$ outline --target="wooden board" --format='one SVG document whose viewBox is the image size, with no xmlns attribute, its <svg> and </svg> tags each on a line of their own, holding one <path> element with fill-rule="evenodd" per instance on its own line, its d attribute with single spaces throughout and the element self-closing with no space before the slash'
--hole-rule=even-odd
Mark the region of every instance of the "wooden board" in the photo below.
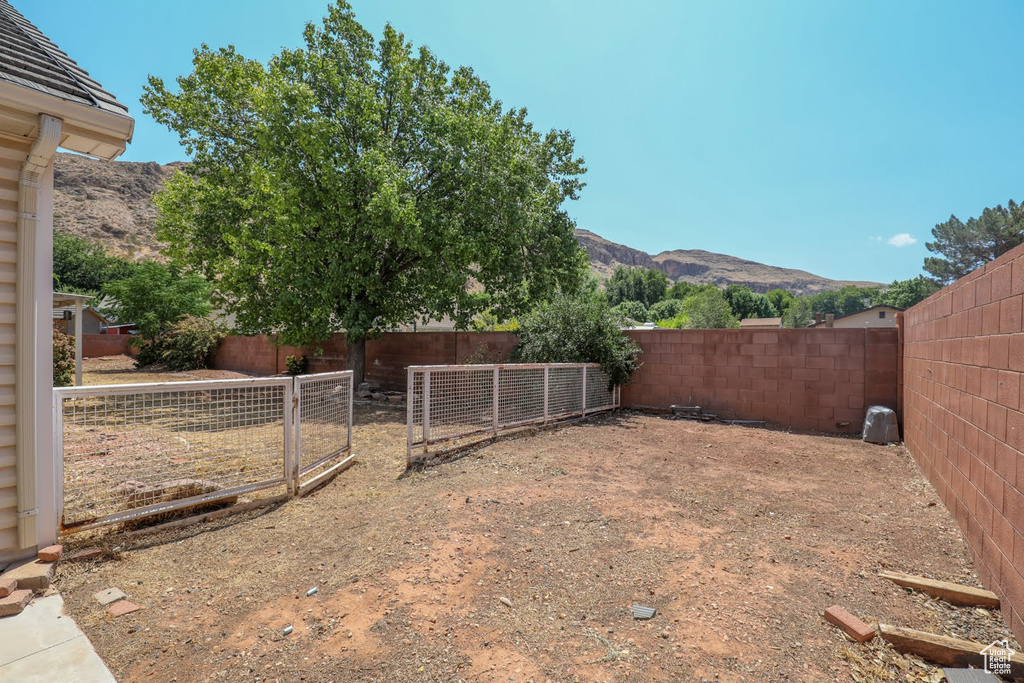
<svg viewBox="0 0 1024 683">
<path fill-rule="evenodd" d="M 968 641 L 885 624 L 879 624 L 878 630 L 881 637 L 892 644 L 897 651 L 916 655 L 926 660 L 946 666 L 983 668 L 985 664 L 985 656 L 982 652 L 989 646 Z M 1016 652 L 1011 658 L 1011 676 L 1016 677 L 1024 677 L 1024 656 Z"/>
<path fill-rule="evenodd" d="M 902 586 L 919 590 L 955 605 L 968 606 L 978 606 L 993 609 L 999 609 L 1000 605 L 999 597 L 994 593 L 990 591 L 898 572 L 882 571 L 878 575 Z"/>
</svg>

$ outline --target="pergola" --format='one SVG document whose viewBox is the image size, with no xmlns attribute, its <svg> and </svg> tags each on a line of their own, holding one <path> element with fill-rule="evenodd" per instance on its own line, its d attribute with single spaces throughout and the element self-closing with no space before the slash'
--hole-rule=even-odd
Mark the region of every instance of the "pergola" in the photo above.
<svg viewBox="0 0 1024 683">
<path fill-rule="evenodd" d="M 82 332 L 82 316 L 84 303 L 94 298 L 93 296 L 53 292 L 53 308 L 61 308 L 74 305 L 74 327 L 75 349 L 75 386 L 82 386 L 82 351 L 83 347 Z"/>
</svg>

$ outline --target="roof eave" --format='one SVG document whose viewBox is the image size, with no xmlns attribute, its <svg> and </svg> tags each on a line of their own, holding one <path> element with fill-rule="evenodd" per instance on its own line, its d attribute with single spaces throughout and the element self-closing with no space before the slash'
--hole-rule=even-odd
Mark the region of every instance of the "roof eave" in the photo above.
<svg viewBox="0 0 1024 683">
<path fill-rule="evenodd" d="M 40 114 L 47 114 L 63 120 L 61 148 L 109 161 L 121 155 L 132 138 L 134 127 L 134 119 L 126 114 L 120 114 L 84 104 L 60 98 L 20 85 L 0 80 L 0 119 L 4 119 L 4 123 L 13 124 L 16 133 L 30 139 L 34 137 Z"/>
</svg>

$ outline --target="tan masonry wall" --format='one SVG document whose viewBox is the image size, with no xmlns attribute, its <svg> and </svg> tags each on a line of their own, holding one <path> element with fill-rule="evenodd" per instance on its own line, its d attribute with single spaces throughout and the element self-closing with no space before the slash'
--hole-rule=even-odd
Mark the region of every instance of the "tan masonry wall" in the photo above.
<svg viewBox="0 0 1024 683">
<path fill-rule="evenodd" d="M 1018 247 L 936 294 L 904 313 L 904 427 L 906 444 L 964 532 L 982 582 L 1003 599 L 1003 613 L 1018 640 L 1024 640 L 1024 404 L 1021 393 L 1024 365 L 1024 247 Z"/>
</svg>

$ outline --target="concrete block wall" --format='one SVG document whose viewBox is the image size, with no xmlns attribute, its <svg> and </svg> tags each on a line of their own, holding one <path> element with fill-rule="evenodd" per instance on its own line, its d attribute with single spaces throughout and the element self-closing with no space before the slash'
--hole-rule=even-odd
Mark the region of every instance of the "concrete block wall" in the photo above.
<svg viewBox="0 0 1024 683">
<path fill-rule="evenodd" d="M 127 335 L 82 334 L 82 358 L 87 358 L 120 355 L 136 355 L 136 350 L 128 344 L 131 337 Z"/>
<path fill-rule="evenodd" d="M 774 424 L 801 429 L 831 432 L 859 432 L 868 405 L 881 404 L 895 409 L 897 396 L 898 332 L 894 329 L 814 329 L 742 330 L 639 330 L 628 333 L 643 347 L 642 368 L 622 391 L 622 406 L 640 408 L 665 408 L 671 405 L 698 405 L 734 419 L 764 420 Z"/>
<path fill-rule="evenodd" d="M 904 362 L 903 382 L 905 443 L 965 534 L 982 581 L 1002 598 L 1004 615 L 1018 640 L 1024 641 L 1024 399 L 1021 392 L 1024 374 L 1024 247 L 1018 247 L 904 312 Z"/>
</svg>

